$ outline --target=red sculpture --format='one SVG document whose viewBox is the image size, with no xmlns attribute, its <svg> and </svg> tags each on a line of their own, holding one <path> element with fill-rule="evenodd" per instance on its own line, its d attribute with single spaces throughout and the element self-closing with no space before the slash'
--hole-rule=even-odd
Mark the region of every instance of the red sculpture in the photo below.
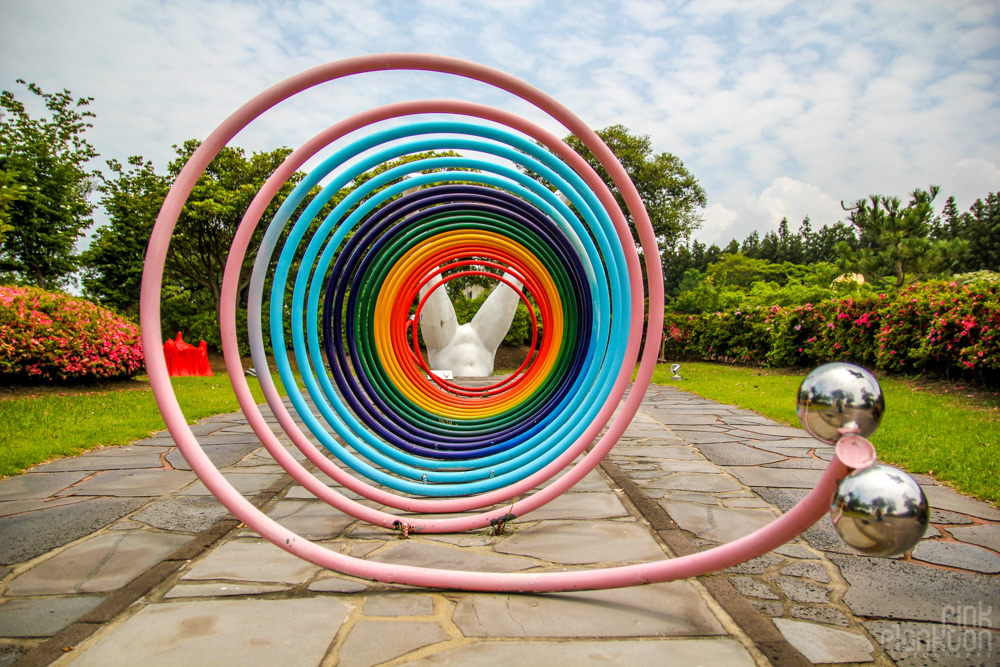
<svg viewBox="0 0 1000 667">
<path fill-rule="evenodd" d="M 202 339 L 198 348 L 182 340 L 182 333 L 178 332 L 176 340 L 167 340 L 164 344 L 164 354 L 169 377 L 188 376 L 213 376 L 207 355 L 207 343 Z"/>
</svg>

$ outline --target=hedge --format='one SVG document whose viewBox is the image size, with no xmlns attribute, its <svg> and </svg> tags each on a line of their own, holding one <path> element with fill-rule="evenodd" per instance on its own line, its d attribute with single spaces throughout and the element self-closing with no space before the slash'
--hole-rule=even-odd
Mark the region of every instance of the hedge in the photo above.
<svg viewBox="0 0 1000 667">
<path fill-rule="evenodd" d="M 936 281 L 909 286 L 894 294 L 879 294 L 862 298 L 840 298 L 794 307 L 770 306 L 694 315 L 667 313 L 664 328 L 663 354 L 666 359 L 712 360 L 775 367 L 805 367 L 838 360 L 852 361 L 870 368 L 895 372 L 976 375 L 992 384 L 1000 377 L 1000 284 L 983 281 L 965 285 L 952 281 Z"/>
</svg>

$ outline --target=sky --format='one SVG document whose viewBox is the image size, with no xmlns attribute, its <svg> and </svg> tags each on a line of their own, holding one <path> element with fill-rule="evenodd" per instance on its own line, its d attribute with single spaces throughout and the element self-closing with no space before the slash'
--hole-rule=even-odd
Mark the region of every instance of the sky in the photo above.
<svg viewBox="0 0 1000 667">
<path fill-rule="evenodd" d="M 561 0 L 285 1 L 191 0 L 0 0 L 0 87 L 28 99 L 17 78 L 34 82 L 47 91 L 69 89 L 76 96 L 93 96 L 94 126 L 87 135 L 104 160 L 143 155 L 162 172 L 173 155 L 172 145 L 203 138 L 243 103 L 273 84 L 310 67 L 351 56 L 388 52 L 424 52 L 458 57 L 503 70 L 554 96 L 595 129 L 619 123 L 650 138 L 655 151 L 676 154 L 704 187 L 709 201 L 695 239 L 718 244 L 773 230 L 787 216 L 793 232 L 808 214 L 814 229 L 846 218 L 841 205 L 878 193 L 906 198 L 916 187 L 941 186 L 937 209 L 952 195 L 961 211 L 1000 187 L 1000 4 L 993 0 L 876 1 L 695 0 L 691 2 Z M 563 137 L 567 132 L 548 117 L 506 93 L 458 77 L 394 72 L 363 75 L 326 84 L 284 103 L 235 137 L 233 143 L 252 151 L 296 146 L 343 117 L 389 102 L 427 98 L 467 99 L 514 111 Z"/>
</svg>

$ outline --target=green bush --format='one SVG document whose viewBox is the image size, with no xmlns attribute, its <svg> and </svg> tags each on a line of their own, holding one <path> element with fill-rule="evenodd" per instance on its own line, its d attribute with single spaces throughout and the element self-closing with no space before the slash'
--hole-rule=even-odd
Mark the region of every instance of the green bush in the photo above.
<svg viewBox="0 0 1000 667">
<path fill-rule="evenodd" d="M 138 326 L 123 318 L 86 300 L 30 287 L 0 287 L 0 376 L 5 382 L 40 380 L 86 380 L 134 376 L 143 366 L 143 354 Z"/>
</svg>

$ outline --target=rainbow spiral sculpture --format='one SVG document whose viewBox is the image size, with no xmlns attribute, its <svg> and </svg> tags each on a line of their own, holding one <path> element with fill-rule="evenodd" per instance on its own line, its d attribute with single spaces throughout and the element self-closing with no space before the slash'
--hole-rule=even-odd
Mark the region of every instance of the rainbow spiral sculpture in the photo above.
<svg viewBox="0 0 1000 667">
<path fill-rule="evenodd" d="M 602 163 L 626 202 L 644 251 L 646 284 L 630 228 L 613 195 L 589 165 L 555 135 L 513 114 L 470 102 L 427 100 L 385 105 L 338 122 L 291 153 L 255 196 L 232 243 L 223 285 L 221 328 L 224 354 L 235 393 L 253 429 L 275 460 L 309 491 L 338 510 L 382 527 L 429 533 L 465 531 L 532 511 L 561 494 L 594 468 L 613 447 L 637 411 L 657 360 L 659 336 L 643 338 L 644 300 L 648 295 L 648 331 L 662 331 L 663 301 L 662 272 L 654 233 L 637 191 L 609 149 L 579 118 L 545 94 L 504 73 L 465 61 L 429 55 L 389 54 L 348 59 L 308 70 L 261 93 L 226 120 L 193 154 L 166 198 L 150 241 L 142 292 L 142 327 L 150 380 L 167 425 L 193 470 L 234 515 L 278 546 L 327 568 L 382 581 L 470 590 L 563 590 L 618 587 L 694 576 L 752 558 L 794 537 L 826 511 L 837 481 L 848 469 L 835 457 L 817 488 L 798 507 L 754 535 L 700 554 L 653 563 L 574 572 L 505 574 L 449 571 L 375 563 L 332 552 L 289 531 L 261 513 L 232 488 L 200 448 L 176 402 L 161 352 L 159 310 L 163 264 L 173 229 L 189 193 L 212 159 L 236 133 L 276 104 L 308 88 L 340 78 L 387 70 L 433 71 L 484 82 L 530 102 L 578 137 Z M 520 299 L 537 304 L 545 334 L 539 344 L 536 320 L 531 353 L 517 373 L 488 387 L 464 388 L 431 375 L 416 343 L 422 289 L 431 279 L 487 274 L 515 288 L 500 272 L 518 279 Z M 407 518 L 368 507 L 314 477 L 278 440 L 256 406 L 243 375 L 236 334 L 236 299 L 240 274 L 255 229 L 267 224 L 250 279 L 247 337 L 269 407 L 294 445 L 335 484 L 377 503 L 430 518 Z M 280 189 L 306 161 L 335 142 L 335 151 L 293 189 L 270 221 L 260 219 Z M 276 355 L 279 378 L 307 435 L 282 401 L 264 355 L 267 338 Z M 361 183 L 334 206 L 334 195 L 356 180 Z M 285 348 L 292 349 L 302 380 L 297 381 Z M 433 156 L 405 161 L 398 158 L 429 153 Z"/>
</svg>

